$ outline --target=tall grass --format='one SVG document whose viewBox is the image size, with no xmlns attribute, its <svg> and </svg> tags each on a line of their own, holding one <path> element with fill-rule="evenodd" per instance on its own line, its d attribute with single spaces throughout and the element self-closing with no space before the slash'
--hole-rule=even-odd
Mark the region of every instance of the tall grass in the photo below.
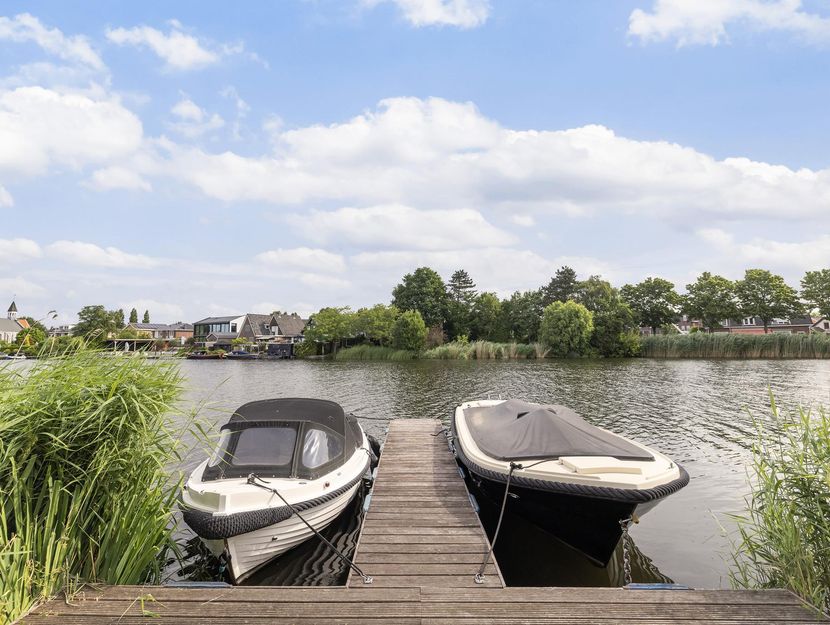
<svg viewBox="0 0 830 625">
<path fill-rule="evenodd" d="M 786 587 L 820 610 L 830 612 L 830 415 L 823 409 L 813 412 L 801 408 L 793 419 L 781 415 L 772 399 L 773 429 L 765 428 L 757 419 L 758 437 L 753 449 L 752 492 L 748 501 L 748 513 L 737 518 L 739 535 L 734 557 L 733 583 L 737 586 L 751 588 Z"/>
<path fill-rule="evenodd" d="M 169 475 L 168 468 L 178 460 L 179 439 L 168 419 L 180 396 L 181 379 L 174 364 L 131 358 L 108 358 L 82 347 L 74 352 L 38 362 L 25 371 L 7 366 L 0 368 L 0 622 L 12 622 L 39 601 L 79 582 L 96 581 L 120 585 L 160 581 L 164 561 L 174 550 L 172 512 L 181 477 Z"/>
<path fill-rule="evenodd" d="M 449 342 L 426 351 L 422 357 L 428 359 L 465 360 L 474 359 L 478 360 L 544 358 L 549 351 L 539 344 L 503 343 L 479 340 L 470 343 L 462 342 Z"/>
<path fill-rule="evenodd" d="M 365 344 L 342 349 L 337 352 L 335 356 L 335 360 L 352 361 L 385 360 L 398 361 L 415 359 L 418 353 L 406 350 L 399 350 L 392 348 Z"/>
<path fill-rule="evenodd" d="M 733 358 L 740 359 L 763 358 L 777 359 L 796 358 L 813 359 L 830 358 L 830 336 L 816 333 L 811 334 L 771 333 L 765 334 L 703 333 L 699 332 L 685 335 L 661 335 L 642 337 L 641 355 L 645 357 L 668 358 Z"/>
</svg>

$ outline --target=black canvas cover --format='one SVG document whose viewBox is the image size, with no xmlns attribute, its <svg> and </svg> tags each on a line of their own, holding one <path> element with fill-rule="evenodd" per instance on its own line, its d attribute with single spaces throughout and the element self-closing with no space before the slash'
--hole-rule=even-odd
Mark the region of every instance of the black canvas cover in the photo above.
<svg viewBox="0 0 830 625">
<path fill-rule="evenodd" d="M 619 437 L 589 424 L 571 409 L 558 405 L 543 405 L 513 399 L 491 406 L 465 408 L 463 412 L 469 430 L 479 449 L 490 457 L 503 461 L 576 456 L 606 456 L 624 460 L 651 461 L 653 457 L 642 449 Z"/>
</svg>

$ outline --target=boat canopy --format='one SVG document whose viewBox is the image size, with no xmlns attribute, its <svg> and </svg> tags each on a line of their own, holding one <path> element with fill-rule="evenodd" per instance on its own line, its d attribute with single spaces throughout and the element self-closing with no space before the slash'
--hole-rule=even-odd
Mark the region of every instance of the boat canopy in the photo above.
<svg viewBox="0 0 830 625">
<path fill-rule="evenodd" d="M 202 481 L 244 477 L 252 473 L 262 477 L 315 479 L 343 465 L 362 444 L 362 434 L 355 418 L 345 414 L 341 406 L 331 401 L 315 399 L 289 398 L 250 402 L 238 408 L 221 430 L 219 446 L 203 472 Z"/>
<path fill-rule="evenodd" d="M 493 405 L 467 408 L 463 410 L 468 428 L 479 449 L 490 457 L 503 461 L 580 456 L 603 456 L 626 460 L 650 461 L 655 459 L 645 450 L 618 436 L 589 424 L 571 409 L 558 405 L 542 405 L 512 399 Z"/>
</svg>

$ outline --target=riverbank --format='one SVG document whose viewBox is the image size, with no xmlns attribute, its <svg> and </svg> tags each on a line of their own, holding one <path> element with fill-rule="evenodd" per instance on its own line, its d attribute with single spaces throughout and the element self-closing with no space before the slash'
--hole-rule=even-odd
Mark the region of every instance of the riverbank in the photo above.
<svg viewBox="0 0 830 625">
<path fill-rule="evenodd" d="M 420 352 L 396 349 L 366 344 L 345 348 L 338 351 L 334 358 L 340 361 L 350 361 L 389 360 L 396 361 L 420 359 L 431 360 L 509 360 L 546 358 L 550 350 L 541 344 L 505 343 L 486 341 L 475 341 L 471 342 L 451 342 Z"/>
<path fill-rule="evenodd" d="M 796 334 L 771 332 L 764 334 L 711 333 L 698 332 L 684 335 L 663 335 L 649 336 L 641 338 L 640 356 L 648 358 L 737 359 L 823 359 L 830 358 L 830 336 L 818 333 L 800 333 Z"/>
</svg>

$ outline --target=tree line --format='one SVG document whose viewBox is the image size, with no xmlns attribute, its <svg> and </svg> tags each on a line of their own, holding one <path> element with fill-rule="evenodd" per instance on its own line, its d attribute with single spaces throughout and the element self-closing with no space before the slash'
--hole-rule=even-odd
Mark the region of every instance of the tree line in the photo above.
<svg viewBox="0 0 830 625">
<path fill-rule="evenodd" d="M 492 292 L 479 291 L 473 278 L 463 269 L 454 272 L 446 283 L 435 270 L 425 266 L 405 275 L 393 290 L 391 302 L 353 311 L 349 307 L 325 308 L 312 316 L 305 334 L 308 341 L 327 344 L 334 352 L 339 345 L 363 341 L 399 349 L 418 350 L 447 341 L 539 342 L 549 347 L 554 355 L 591 354 L 606 356 L 631 356 L 639 352 L 640 327 L 670 331 L 681 314 L 700 321 L 704 329 L 716 329 L 726 320 L 757 316 L 766 330 L 774 319 L 800 316 L 814 310 L 830 317 L 830 269 L 807 272 L 802 280 L 800 292 L 788 285 L 782 277 L 764 269 L 747 269 L 742 279 L 734 281 L 705 271 L 680 295 L 670 281 L 655 276 L 617 289 L 597 274 L 580 281 L 572 268 L 563 265 L 546 284 L 534 290 L 518 291 L 503 299 Z"/>
</svg>

